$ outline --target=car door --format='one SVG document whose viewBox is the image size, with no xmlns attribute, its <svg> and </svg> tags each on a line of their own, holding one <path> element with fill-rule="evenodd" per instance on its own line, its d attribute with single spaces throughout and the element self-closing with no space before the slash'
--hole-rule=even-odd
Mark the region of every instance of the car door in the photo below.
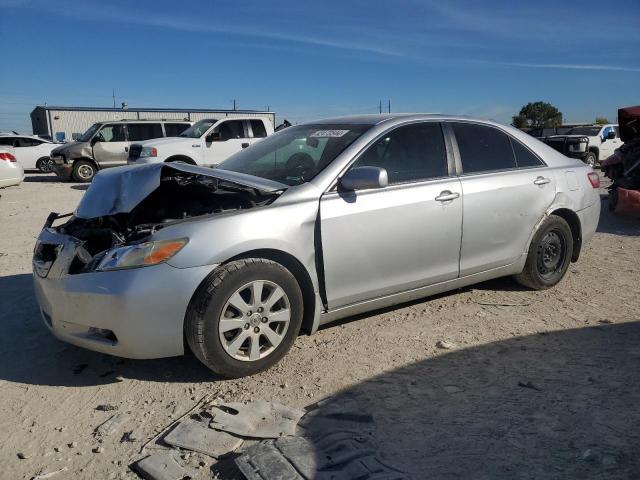
<svg viewBox="0 0 640 480">
<path fill-rule="evenodd" d="M 601 132 L 601 143 L 600 147 L 599 160 L 601 161 L 612 155 L 614 152 L 614 150 L 622 145 L 619 135 L 615 128 L 612 126 L 606 126 Z M 616 137 L 612 139 L 607 138 L 608 135 L 612 130 L 616 136 Z"/>
<path fill-rule="evenodd" d="M 37 148 L 37 143 L 33 139 L 26 137 L 13 137 L 12 144 L 14 148 L 16 158 L 23 168 L 27 170 L 35 169 L 36 163 L 39 157 L 39 152 Z"/>
<path fill-rule="evenodd" d="M 347 192 L 334 188 L 323 195 L 320 202 L 320 216 L 322 248 L 327 301 L 330 309 L 381 296 L 453 279 L 458 276 L 462 220 L 462 203 L 460 181 L 451 175 L 441 125 L 437 122 L 422 122 L 398 127 L 378 138 L 357 158 L 350 168 L 372 166 L 386 168 L 390 184 L 384 188 Z"/>
<path fill-rule="evenodd" d="M 462 171 L 460 178 L 463 197 L 463 233 L 460 257 L 460 277 L 508 265 L 516 261 L 527 249 L 530 236 L 534 228 L 555 198 L 556 186 L 554 175 L 534 153 L 523 144 L 496 127 L 468 122 L 451 122 Z"/>
<path fill-rule="evenodd" d="M 92 140 L 94 160 L 97 162 L 100 168 L 104 168 L 125 165 L 128 157 L 129 142 L 127 142 L 124 124 L 106 124 L 95 134 Z"/>
<path fill-rule="evenodd" d="M 235 153 L 249 145 L 249 137 L 246 131 L 244 121 L 236 119 L 224 120 L 217 124 L 211 132 L 215 135 L 219 135 L 210 142 L 206 141 L 209 135 L 205 136 L 205 152 L 204 159 L 206 165 L 217 165 Z"/>
<path fill-rule="evenodd" d="M 253 144 L 268 136 L 267 135 L 267 131 L 263 119 L 256 119 L 254 120 L 247 120 L 245 124 L 250 130 L 249 144 Z"/>
</svg>

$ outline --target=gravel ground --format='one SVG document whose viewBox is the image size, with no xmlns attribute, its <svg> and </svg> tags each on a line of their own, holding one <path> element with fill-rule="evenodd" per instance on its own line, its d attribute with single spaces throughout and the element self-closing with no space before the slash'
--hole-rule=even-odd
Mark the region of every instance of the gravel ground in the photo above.
<svg viewBox="0 0 640 480">
<path fill-rule="evenodd" d="M 0 324 L 0 478 L 23 479 L 60 470 L 53 478 L 138 478 L 127 466 L 139 458 L 142 445 L 207 395 L 230 401 L 264 399 L 302 408 L 329 396 L 331 402 L 345 402 L 373 415 L 381 445 L 380 459 L 418 478 L 640 478 L 640 234 L 640 223 L 614 217 L 604 208 L 598 232 L 558 287 L 541 293 L 524 290 L 509 279 L 501 279 L 330 325 L 313 336 L 300 337 L 284 360 L 270 371 L 245 379 L 226 381 L 217 379 L 192 356 L 150 361 L 125 360 L 87 351 L 57 341 L 42 327 L 31 285 L 30 262 L 34 241 L 49 211 L 73 211 L 86 187 L 57 181 L 54 176 L 30 175 L 21 186 L 0 190 Z M 106 403 L 131 416 L 119 433 L 98 440 L 93 430 L 115 412 L 96 409 Z M 211 459 L 195 454 L 182 462 L 196 467 L 196 478 L 211 478 Z M 133 431 L 134 441 L 121 441 L 125 431 Z"/>
</svg>

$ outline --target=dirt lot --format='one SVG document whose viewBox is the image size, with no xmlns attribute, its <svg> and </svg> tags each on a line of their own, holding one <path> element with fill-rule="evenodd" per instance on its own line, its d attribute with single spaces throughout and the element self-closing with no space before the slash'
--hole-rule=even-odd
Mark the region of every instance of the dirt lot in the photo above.
<svg viewBox="0 0 640 480">
<path fill-rule="evenodd" d="M 34 241 L 49 211 L 71 212 L 83 194 L 83 186 L 57 182 L 55 177 L 32 175 L 20 186 L 0 191 L 0 478 L 17 479 L 63 470 L 52 478 L 137 478 L 127 466 L 139 458 L 142 445 L 207 394 L 233 401 L 264 399 L 302 408 L 329 396 L 332 402 L 345 402 L 374 416 L 381 460 L 417 478 L 640 478 L 640 223 L 615 218 L 604 208 L 597 235 L 558 287 L 544 292 L 525 291 L 506 278 L 332 325 L 311 336 L 300 337 L 287 357 L 276 368 L 251 378 L 231 381 L 218 380 L 192 356 L 154 361 L 123 360 L 83 350 L 54 340 L 41 323 L 31 285 L 30 260 Z M 92 431 L 113 413 L 96 409 L 107 403 L 132 417 L 123 430 L 99 443 Z M 211 478 L 211 460 L 201 455 L 184 461 L 195 468 L 197 478 Z M 122 432 L 134 430 L 136 441 L 121 441 Z M 449 350 L 436 347 L 440 339 L 454 344 Z"/>
</svg>

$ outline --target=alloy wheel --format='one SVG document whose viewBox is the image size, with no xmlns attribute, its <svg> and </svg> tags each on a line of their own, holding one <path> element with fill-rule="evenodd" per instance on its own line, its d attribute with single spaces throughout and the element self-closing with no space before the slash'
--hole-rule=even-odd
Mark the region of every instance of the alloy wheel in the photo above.
<svg viewBox="0 0 640 480">
<path fill-rule="evenodd" d="M 291 312 L 289 299 L 282 287 L 273 282 L 265 280 L 256 280 L 242 286 L 231 295 L 223 307 L 219 322 L 219 338 L 226 353 L 236 360 L 247 361 L 256 361 L 264 358 L 273 352 L 283 340 L 287 332 L 291 317 Z"/>
</svg>

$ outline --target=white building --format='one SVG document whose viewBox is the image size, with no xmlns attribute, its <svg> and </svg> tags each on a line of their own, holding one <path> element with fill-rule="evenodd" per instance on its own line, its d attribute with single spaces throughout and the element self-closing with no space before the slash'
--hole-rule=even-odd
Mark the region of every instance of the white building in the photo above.
<svg viewBox="0 0 640 480">
<path fill-rule="evenodd" d="M 253 116 L 262 118 L 267 117 L 275 127 L 275 113 L 263 111 L 249 110 L 201 109 L 139 108 L 114 108 L 47 106 L 36 106 L 30 115 L 32 123 L 33 134 L 59 141 L 70 141 L 75 139 L 87 130 L 92 124 L 103 121 L 132 119 L 183 120 L 196 121 L 207 118 L 216 118 L 240 116 L 244 117 Z"/>
</svg>

